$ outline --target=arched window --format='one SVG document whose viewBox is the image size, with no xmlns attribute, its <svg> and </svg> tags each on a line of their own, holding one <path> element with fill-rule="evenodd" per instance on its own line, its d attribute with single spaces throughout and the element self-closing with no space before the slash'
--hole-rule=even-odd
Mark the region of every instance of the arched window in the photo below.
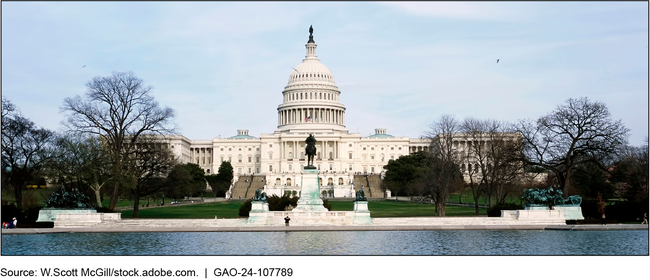
<svg viewBox="0 0 650 280">
<path fill-rule="evenodd" d="M 332 178 L 328 178 L 328 185 L 333 185 L 333 179 Z"/>
<path fill-rule="evenodd" d="M 238 162 L 241 163 L 242 161 L 242 155 L 240 155 L 242 154 L 238 155 Z"/>
<path fill-rule="evenodd" d="M 289 152 L 288 158 L 291 159 L 293 159 L 293 155 L 292 152 Z"/>
<path fill-rule="evenodd" d="M 286 180 L 286 184 L 287 186 L 291 186 L 291 181 L 292 183 L 291 178 L 287 178 Z"/>
<path fill-rule="evenodd" d="M 339 178 L 339 185 L 343 185 L 344 183 L 344 182 L 343 178 Z"/>
<path fill-rule="evenodd" d="M 280 178 L 276 178 L 275 186 L 276 185 L 281 185 L 281 179 Z"/>
</svg>

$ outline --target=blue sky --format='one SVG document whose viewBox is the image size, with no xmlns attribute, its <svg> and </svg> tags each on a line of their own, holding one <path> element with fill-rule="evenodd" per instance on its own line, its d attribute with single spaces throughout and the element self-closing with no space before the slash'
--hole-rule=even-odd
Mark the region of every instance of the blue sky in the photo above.
<svg viewBox="0 0 650 280">
<path fill-rule="evenodd" d="M 273 132 L 277 125 L 277 107 L 282 101 L 281 93 L 293 68 L 304 58 L 309 26 L 313 25 L 318 57 L 332 72 L 341 93 L 341 102 L 347 107 L 346 124 L 349 131 L 369 135 L 377 128 L 386 128 L 388 133 L 397 136 L 420 137 L 441 114 L 453 114 L 459 119 L 467 117 L 513 121 L 543 116 L 570 98 L 586 97 L 606 103 L 614 119 L 621 119 L 631 131 L 630 144 L 641 145 L 648 133 L 648 2 L 377 2 L 53 2 L 2 2 L 2 95 L 16 104 L 24 115 L 46 128 L 60 130 L 64 115 L 59 111 L 64 98 L 84 94 L 86 83 L 95 76 L 108 76 L 115 71 L 132 71 L 147 84 L 154 87 L 153 94 L 157 101 L 176 110 L 179 133 L 194 140 L 233 136 L 238 128 L 249 129 L 252 136 Z"/>
</svg>

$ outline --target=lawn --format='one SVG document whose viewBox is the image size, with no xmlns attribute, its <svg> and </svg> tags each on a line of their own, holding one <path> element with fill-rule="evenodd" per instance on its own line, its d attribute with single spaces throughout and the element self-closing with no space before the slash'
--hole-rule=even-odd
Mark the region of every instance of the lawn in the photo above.
<svg viewBox="0 0 650 280">
<path fill-rule="evenodd" d="M 218 202 L 216 203 L 210 203 L 183 205 L 172 205 L 163 207 L 145 208 L 140 208 L 139 213 L 140 218 L 164 218 L 187 219 L 214 219 L 216 215 L 219 218 L 239 218 L 238 212 L 243 202 Z M 122 215 L 122 218 L 131 218 L 133 214 L 133 210 L 121 211 Z"/>
<path fill-rule="evenodd" d="M 220 202 L 216 203 L 209 203 L 190 205 L 181 205 L 150 208 L 140 208 L 140 218 L 173 218 L 214 219 L 215 215 L 219 218 L 238 218 L 238 211 L 243 202 Z M 418 217 L 435 216 L 434 208 L 434 204 L 424 204 L 396 201 L 370 201 L 368 205 L 371 212 L 371 217 Z M 446 206 L 446 212 L 447 216 L 475 216 L 474 208 L 464 207 Z M 332 211 L 353 211 L 353 201 L 329 201 L 332 206 Z M 132 217 L 132 210 L 126 210 L 121 212 L 123 218 L 128 218 Z M 481 209 L 480 215 L 486 216 L 485 209 Z"/>
</svg>

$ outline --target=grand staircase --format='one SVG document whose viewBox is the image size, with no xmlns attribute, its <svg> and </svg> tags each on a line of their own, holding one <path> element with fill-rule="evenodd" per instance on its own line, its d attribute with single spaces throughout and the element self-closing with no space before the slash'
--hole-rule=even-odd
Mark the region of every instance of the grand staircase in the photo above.
<svg viewBox="0 0 650 280">
<path fill-rule="evenodd" d="M 362 185 L 364 186 L 364 191 L 367 198 L 384 198 L 384 194 L 381 188 L 381 180 L 380 175 L 354 175 L 354 187 L 355 193 L 360 190 Z"/>
<path fill-rule="evenodd" d="M 250 187 L 253 176 L 240 176 L 237 182 L 235 182 L 234 186 L 233 186 L 231 198 L 234 199 L 245 199 L 247 198 L 247 194 L 249 187 Z M 251 196 L 251 198 L 254 194 L 254 192 Z"/>
</svg>

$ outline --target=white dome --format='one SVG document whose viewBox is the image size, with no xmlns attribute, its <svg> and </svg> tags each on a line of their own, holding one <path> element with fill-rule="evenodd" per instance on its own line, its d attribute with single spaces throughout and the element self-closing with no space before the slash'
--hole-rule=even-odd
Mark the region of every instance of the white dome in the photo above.
<svg viewBox="0 0 650 280">
<path fill-rule="evenodd" d="M 303 62 L 294 68 L 291 73 L 289 79 L 287 86 L 288 86 L 300 83 L 325 83 L 334 85 L 335 83 L 333 76 L 330 70 L 325 65 L 321 63 L 318 59 L 306 58 Z"/>
<path fill-rule="evenodd" d="M 310 27 L 310 37 L 308 42 L 305 46 L 306 48 L 306 55 L 301 64 L 292 69 L 287 86 L 287 88 L 292 88 L 293 85 L 316 84 L 327 85 L 336 87 L 332 73 L 327 67 L 320 62 L 316 55 L 316 44 L 313 40 L 312 31 Z"/>
</svg>

